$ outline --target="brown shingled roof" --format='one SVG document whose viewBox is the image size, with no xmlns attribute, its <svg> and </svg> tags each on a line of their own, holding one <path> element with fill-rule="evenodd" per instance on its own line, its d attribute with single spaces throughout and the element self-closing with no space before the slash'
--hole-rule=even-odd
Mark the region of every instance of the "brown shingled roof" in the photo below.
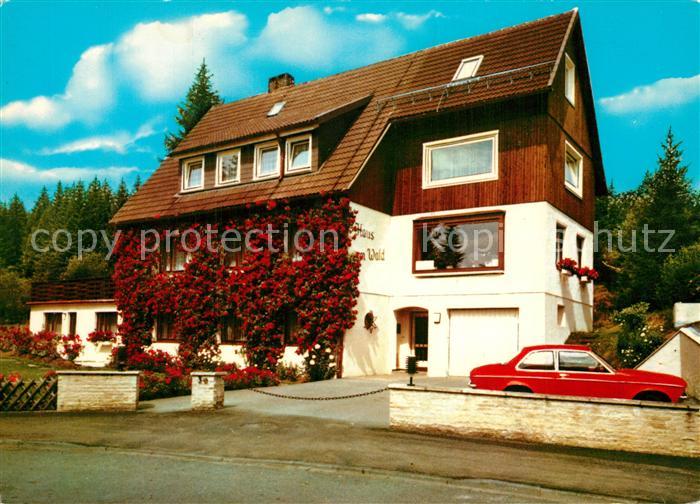
<svg viewBox="0 0 700 504">
<path fill-rule="evenodd" d="M 129 199 L 112 220 L 116 225 L 235 206 L 258 200 L 308 196 L 324 191 L 347 191 L 385 129 L 392 120 L 435 111 L 475 105 L 545 91 L 550 86 L 565 44 L 577 14 L 575 10 L 490 33 L 430 48 L 353 70 L 212 108 L 133 197 Z M 178 194 L 180 184 L 178 155 L 317 122 L 336 111 L 363 104 L 363 110 L 332 153 L 319 170 L 309 174 L 186 194 Z M 484 55 L 477 78 L 456 86 L 450 82 L 461 59 L 476 55 Z M 283 111 L 277 116 L 267 117 L 267 113 L 275 102 L 286 101 Z"/>
</svg>

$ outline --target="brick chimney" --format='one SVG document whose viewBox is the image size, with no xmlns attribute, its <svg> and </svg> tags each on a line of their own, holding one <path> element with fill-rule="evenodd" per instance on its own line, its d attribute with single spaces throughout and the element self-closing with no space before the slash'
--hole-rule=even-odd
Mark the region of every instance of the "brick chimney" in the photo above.
<svg viewBox="0 0 700 504">
<path fill-rule="evenodd" d="M 268 94 L 278 89 L 294 86 L 294 78 L 291 74 L 287 73 L 282 73 L 282 74 L 269 78 L 268 85 Z"/>
</svg>

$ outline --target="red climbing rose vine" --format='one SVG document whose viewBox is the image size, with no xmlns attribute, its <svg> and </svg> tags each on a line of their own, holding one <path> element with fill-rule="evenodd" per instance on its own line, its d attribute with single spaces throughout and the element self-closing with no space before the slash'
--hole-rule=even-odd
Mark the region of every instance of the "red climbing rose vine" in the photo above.
<svg viewBox="0 0 700 504">
<path fill-rule="evenodd" d="M 189 367 L 213 367 L 219 359 L 218 338 L 224 320 L 238 319 L 245 341 L 242 346 L 249 366 L 274 370 L 287 345 L 297 346 L 297 352 L 304 355 L 310 376 L 328 377 L 332 375 L 344 332 L 355 323 L 361 256 L 350 249 L 355 227 L 355 213 L 346 197 L 326 196 L 319 200 L 296 203 L 269 201 L 247 206 L 246 211 L 215 222 L 194 222 L 162 223 L 157 231 L 146 232 L 138 228 L 124 229 L 115 248 L 115 299 L 123 318 L 119 330 L 127 356 L 139 355 L 151 343 L 154 324 L 159 317 L 167 317 L 179 342 L 179 358 Z M 183 241 L 188 251 L 183 271 L 166 271 L 167 255 L 161 251 L 167 239 L 167 230 L 175 230 L 173 243 L 184 256 Z M 236 236 L 248 237 L 248 244 L 240 243 L 244 251 L 237 255 L 223 249 L 222 240 L 228 230 L 226 246 L 237 247 Z M 160 249 L 155 246 L 159 239 Z"/>
</svg>

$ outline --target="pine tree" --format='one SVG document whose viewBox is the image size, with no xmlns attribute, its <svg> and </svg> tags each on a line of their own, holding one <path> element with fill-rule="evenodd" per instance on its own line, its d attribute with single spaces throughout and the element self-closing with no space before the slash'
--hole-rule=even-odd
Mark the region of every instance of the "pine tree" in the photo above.
<svg viewBox="0 0 700 504">
<path fill-rule="evenodd" d="M 135 181 L 134 181 L 132 194 L 135 194 L 138 190 L 141 187 L 142 183 L 140 176 L 140 175 L 137 174 Z"/>
<path fill-rule="evenodd" d="M 17 267 L 20 263 L 23 245 L 26 236 L 27 220 L 27 213 L 24 205 L 16 193 L 4 211 L 4 226 L 0 244 L 0 261 L 7 266 Z"/>
<path fill-rule="evenodd" d="M 122 178 L 115 194 L 114 195 L 112 205 L 112 214 L 116 213 L 123 205 L 129 197 L 129 191 L 127 186 L 123 178 Z"/>
<path fill-rule="evenodd" d="M 187 134 L 199 121 L 212 106 L 223 103 L 217 91 L 213 90 L 212 75 L 209 71 L 205 61 L 203 60 L 197 72 L 193 83 L 188 92 L 184 103 L 178 106 L 178 113 L 176 121 L 180 127 L 178 134 L 167 133 L 165 139 L 165 147 L 169 153 L 173 151 Z"/>
<path fill-rule="evenodd" d="M 688 168 L 682 162 L 681 142 L 676 142 L 670 128 L 662 145 L 662 153 L 657 159 L 658 169 L 652 173 L 647 172 L 621 227 L 622 235 L 626 240 L 625 249 L 633 245 L 636 251 L 620 254 L 620 274 L 617 279 L 615 288 L 619 291 L 621 304 L 625 306 L 640 301 L 652 302 L 657 308 L 673 304 L 673 299 L 660 299 L 655 292 L 655 287 L 659 282 L 663 264 L 671 251 L 677 251 L 697 241 L 700 236 L 700 195 L 693 189 L 691 181 L 688 177 Z"/>
</svg>

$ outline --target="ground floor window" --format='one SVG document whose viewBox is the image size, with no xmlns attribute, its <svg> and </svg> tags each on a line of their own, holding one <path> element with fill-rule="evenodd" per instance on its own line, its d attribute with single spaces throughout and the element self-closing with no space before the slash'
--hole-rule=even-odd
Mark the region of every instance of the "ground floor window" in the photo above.
<svg viewBox="0 0 700 504">
<path fill-rule="evenodd" d="M 417 273 L 425 272 L 446 271 L 464 272 L 490 270 L 502 270 L 504 266 L 504 213 L 486 214 L 414 221 L 414 260 L 413 271 Z"/>
<path fill-rule="evenodd" d="M 299 327 L 298 317 L 295 311 L 290 311 L 286 314 L 285 327 L 285 335 L 284 342 L 285 346 L 297 346 L 297 338 Z"/>
<path fill-rule="evenodd" d="M 234 315 L 230 315 L 222 319 L 220 336 L 222 344 L 241 344 L 245 342 L 246 338 L 242 326 L 242 321 Z"/>
<path fill-rule="evenodd" d="M 117 333 L 117 312 L 96 312 L 96 325 L 95 330 L 97 331 Z"/>
<path fill-rule="evenodd" d="M 174 324 L 173 317 L 170 313 L 156 316 L 156 335 L 157 341 L 177 341 L 178 337 L 174 329 Z"/>
<path fill-rule="evenodd" d="M 57 312 L 49 312 L 44 314 L 44 330 L 50 332 L 58 334 L 62 334 L 62 323 L 63 313 Z"/>
</svg>

